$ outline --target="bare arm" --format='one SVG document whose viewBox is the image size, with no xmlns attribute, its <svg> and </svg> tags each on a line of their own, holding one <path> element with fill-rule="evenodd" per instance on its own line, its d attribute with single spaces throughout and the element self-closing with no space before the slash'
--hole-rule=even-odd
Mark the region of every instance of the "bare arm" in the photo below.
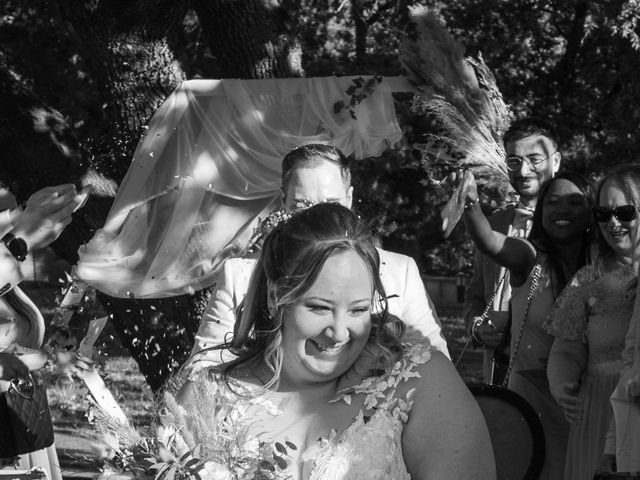
<svg viewBox="0 0 640 480">
<path fill-rule="evenodd" d="M 455 370 L 452 364 L 439 352 L 434 352 L 432 357 L 420 370 L 423 380 L 416 392 L 409 420 L 403 432 L 402 441 L 403 454 L 407 468 L 413 480 L 436 480 L 441 479 L 474 480 L 478 479 L 491 480 L 496 478 L 495 462 L 487 427 L 482 414 L 472 395 Z"/>
<path fill-rule="evenodd" d="M 557 403 L 563 410 L 568 421 L 576 423 L 582 418 L 583 403 L 579 395 L 581 377 L 586 368 L 588 359 L 588 346 L 582 342 L 564 339 L 556 336 L 552 346 L 547 366 L 547 374 L 551 392 Z"/>
<path fill-rule="evenodd" d="M 465 291 L 464 317 L 467 333 L 470 333 L 472 324 L 475 318 L 479 317 L 485 309 L 487 303 L 485 298 L 483 273 L 482 256 L 479 251 L 474 252 L 473 271 L 473 275 Z"/>
<path fill-rule="evenodd" d="M 87 199 L 88 191 L 78 194 L 73 184 L 65 184 L 57 186 L 43 188 L 32 195 L 27 201 L 25 208 L 12 219 L 13 227 L 12 232 L 15 236 L 23 238 L 26 242 L 30 250 L 35 250 L 45 247 L 58 238 L 66 226 L 71 222 L 73 212 L 82 206 Z"/>
<path fill-rule="evenodd" d="M 465 208 L 463 216 L 467 230 L 477 248 L 494 261 L 510 270 L 512 285 L 519 286 L 523 284 L 535 264 L 536 256 L 536 250 L 528 240 L 510 237 L 492 229 L 491 225 L 481 210 L 478 200 L 477 188 L 473 175 L 470 171 L 466 171 L 458 179 L 458 187 L 465 197 L 465 204 L 472 205 Z"/>
<path fill-rule="evenodd" d="M 19 284 L 23 278 L 19 263 L 8 250 L 2 242 L 0 242 L 0 297 Z"/>
</svg>

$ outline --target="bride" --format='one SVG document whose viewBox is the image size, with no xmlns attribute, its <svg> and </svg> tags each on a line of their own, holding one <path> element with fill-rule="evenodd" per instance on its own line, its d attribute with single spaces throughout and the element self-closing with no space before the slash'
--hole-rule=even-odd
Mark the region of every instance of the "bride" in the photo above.
<svg viewBox="0 0 640 480">
<path fill-rule="evenodd" d="M 186 382 L 177 398 L 192 426 L 185 438 L 188 444 L 204 443 L 211 433 L 201 420 L 214 415 L 206 396 L 213 390 L 226 392 L 224 420 L 243 417 L 247 422 L 246 442 L 268 452 L 288 479 L 495 479 L 495 465 L 489 437 L 481 412 L 451 363 L 440 353 L 421 343 L 404 344 L 399 340 L 405 325 L 371 313 L 376 302 L 382 302 L 380 311 L 386 312 L 384 291 L 378 274 L 378 257 L 372 237 L 366 225 L 348 209 L 337 204 L 321 204 L 297 213 L 276 227 L 265 240 L 233 338 L 224 346 L 237 355 L 233 361 L 200 372 Z"/>
</svg>

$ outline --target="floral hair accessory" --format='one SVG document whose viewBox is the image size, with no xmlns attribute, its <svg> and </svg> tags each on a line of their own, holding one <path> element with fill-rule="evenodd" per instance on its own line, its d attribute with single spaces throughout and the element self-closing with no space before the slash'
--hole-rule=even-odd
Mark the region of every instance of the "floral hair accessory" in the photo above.
<svg viewBox="0 0 640 480">
<path fill-rule="evenodd" d="M 260 220 L 254 232 L 247 245 L 247 252 L 254 253 L 260 250 L 263 241 L 270 232 L 280 224 L 287 221 L 296 213 L 315 205 L 315 203 L 305 198 L 304 200 L 298 201 L 291 210 L 286 210 L 283 208 L 273 211 L 264 219 Z"/>
</svg>

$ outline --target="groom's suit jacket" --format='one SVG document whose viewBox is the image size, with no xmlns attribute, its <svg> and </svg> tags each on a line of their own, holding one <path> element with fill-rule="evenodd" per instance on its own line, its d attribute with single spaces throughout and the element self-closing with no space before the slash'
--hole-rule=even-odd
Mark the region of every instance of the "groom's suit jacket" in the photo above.
<svg viewBox="0 0 640 480">
<path fill-rule="evenodd" d="M 441 327 L 434 306 L 427 293 L 414 260 L 407 256 L 378 249 L 380 257 L 380 275 L 388 300 L 388 312 L 403 320 L 412 334 L 418 333 L 427 338 L 432 346 L 449 357 L 446 342 L 441 332 Z M 232 335 L 236 318 L 235 313 L 247 291 L 252 272 L 257 260 L 253 258 L 232 258 L 225 261 L 216 280 L 215 289 L 202 317 L 198 333 L 197 333 L 190 363 L 195 370 L 229 359 L 231 357 L 221 357 L 221 352 L 217 350 L 202 352 L 203 349 L 221 344 Z"/>
</svg>

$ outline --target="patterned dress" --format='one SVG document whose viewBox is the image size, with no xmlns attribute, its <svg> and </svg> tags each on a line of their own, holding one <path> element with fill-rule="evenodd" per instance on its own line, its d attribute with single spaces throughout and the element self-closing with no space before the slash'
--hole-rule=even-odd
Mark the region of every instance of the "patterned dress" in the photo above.
<svg viewBox="0 0 640 480">
<path fill-rule="evenodd" d="M 588 347 L 588 364 L 581 380 L 580 394 L 583 399 L 583 414 L 580 423 L 571 425 L 565 470 L 565 480 L 591 479 L 602 462 L 606 435 L 613 415 L 609 399 L 618 381 L 621 365 L 621 356 L 631 316 L 635 294 L 635 275 L 631 267 L 623 267 L 597 278 L 592 266 L 586 266 L 578 272 L 559 297 L 545 324 L 549 332 L 556 337 L 585 343 Z"/>
<path fill-rule="evenodd" d="M 430 347 L 423 344 L 409 346 L 398 361 L 382 376 L 366 378 L 357 385 L 340 392 L 337 397 L 322 407 L 332 411 L 352 412 L 345 418 L 353 419 L 342 432 L 331 428 L 326 435 L 316 435 L 312 427 L 308 436 L 313 439 L 304 445 L 298 445 L 294 448 L 300 451 L 284 473 L 286 478 L 310 480 L 411 480 L 402 456 L 401 436 L 412 406 L 412 395 L 421 379 L 415 367 L 427 362 L 431 356 Z M 287 402 L 273 402 L 269 391 L 260 396 L 246 397 L 236 395 L 220 382 L 200 381 L 196 382 L 196 389 L 226 389 L 224 404 L 233 406 L 222 415 L 228 425 L 229 419 L 253 417 L 256 411 L 282 422 L 284 433 L 289 419 L 286 411 L 279 407 Z M 239 451 L 255 451 L 247 456 L 258 456 L 258 450 L 274 444 L 273 439 L 247 434 Z M 211 468 L 217 472 L 207 477 L 219 479 L 227 478 L 221 471 L 222 466 L 216 465 Z M 283 438 L 275 454 L 286 449 L 287 438 Z M 200 400 L 196 403 L 206 410 L 206 401 Z M 187 411 L 193 412 L 194 404 L 185 405 Z M 360 410 L 353 416 L 353 406 L 361 406 Z M 199 441 L 205 440 L 196 432 Z"/>
</svg>

